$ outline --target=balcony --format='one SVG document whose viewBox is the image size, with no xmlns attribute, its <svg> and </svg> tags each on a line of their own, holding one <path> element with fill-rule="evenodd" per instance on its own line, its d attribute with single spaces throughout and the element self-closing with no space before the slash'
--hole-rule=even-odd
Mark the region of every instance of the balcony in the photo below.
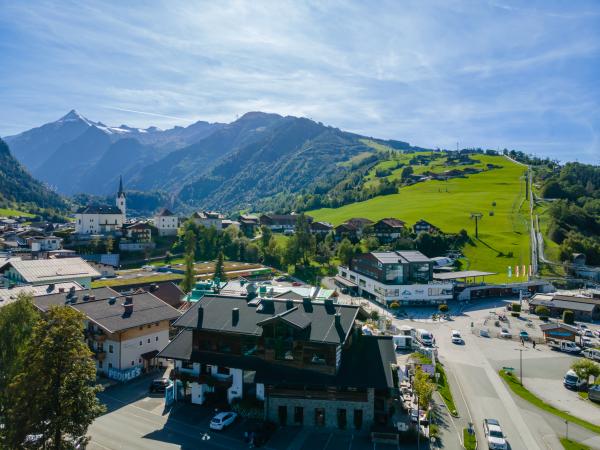
<svg viewBox="0 0 600 450">
<path fill-rule="evenodd" d="M 96 350 L 93 355 L 95 359 L 96 359 L 99 361 L 104 361 L 104 360 L 106 356 L 106 352 L 102 350 Z"/>
<path fill-rule="evenodd" d="M 92 329 L 86 328 L 84 331 L 84 336 L 89 339 L 92 339 L 98 342 L 103 342 L 106 340 L 107 336 L 104 332 L 100 331 L 96 331 Z"/>
<path fill-rule="evenodd" d="M 171 379 L 177 379 L 191 383 L 193 382 L 201 384 L 205 384 L 212 387 L 220 387 L 227 388 L 231 387 L 233 383 L 233 379 L 232 375 L 218 374 L 215 375 L 203 373 L 196 375 L 183 370 L 173 369 L 170 375 Z"/>
<path fill-rule="evenodd" d="M 362 402 L 368 401 L 368 396 L 367 392 L 338 391 L 334 388 L 329 388 L 325 390 L 295 389 L 287 389 L 268 386 L 266 390 L 266 394 L 271 397 L 290 398 L 316 399 L 327 400 Z"/>
</svg>

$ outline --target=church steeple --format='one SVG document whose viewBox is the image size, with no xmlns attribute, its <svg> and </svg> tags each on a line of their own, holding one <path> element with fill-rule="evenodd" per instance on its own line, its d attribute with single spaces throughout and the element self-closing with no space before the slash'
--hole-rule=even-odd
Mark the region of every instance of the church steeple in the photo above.
<svg viewBox="0 0 600 450">
<path fill-rule="evenodd" d="M 119 185 L 119 189 L 117 195 L 117 197 L 121 197 L 121 196 L 125 197 L 125 194 L 123 190 L 122 175 L 120 177 Z"/>
<path fill-rule="evenodd" d="M 125 193 L 123 189 L 122 176 L 120 176 L 119 184 L 119 188 L 116 199 L 116 205 L 124 216 L 123 218 L 125 221 L 126 213 L 126 197 Z"/>
</svg>

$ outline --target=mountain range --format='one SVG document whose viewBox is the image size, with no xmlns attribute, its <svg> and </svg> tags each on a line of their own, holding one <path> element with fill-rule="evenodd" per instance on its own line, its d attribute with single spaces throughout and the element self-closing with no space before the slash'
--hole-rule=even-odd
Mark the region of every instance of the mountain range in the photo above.
<svg viewBox="0 0 600 450">
<path fill-rule="evenodd" d="M 0 138 L 0 206 L 12 206 L 18 204 L 30 204 L 36 208 L 63 209 L 67 206 L 63 199 L 44 185 L 32 177 L 22 165 L 14 158 L 5 142 Z"/>
<path fill-rule="evenodd" d="M 276 195 L 297 193 L 342 171 L 349 170 L 348 162 L 357 157 L 378 152 L 374 143 L 385 143 L 398 150 L 417 149 L 404 142 L 377 140 L 324 125 L 305 118 L 258 112 L 248 112 L 230 124 L 197 122 L 189 126 L 163 130 L 153 127 L 142 129 L 122 125 L 115 127 L 92 121 L 73 110 L 57 121 L 5 138 L 14 155 L 33 175 L 63 194 L 72 195 L 81 193 L 104 196 L 113 194 L 119 175 L 123 176 L 127 190 L 159 193 L 171 199 L 171 205 L 183 205 L 187 208 L 212 208 L 222 210 L 254 210 L 264 200 Z"/>
</svg>

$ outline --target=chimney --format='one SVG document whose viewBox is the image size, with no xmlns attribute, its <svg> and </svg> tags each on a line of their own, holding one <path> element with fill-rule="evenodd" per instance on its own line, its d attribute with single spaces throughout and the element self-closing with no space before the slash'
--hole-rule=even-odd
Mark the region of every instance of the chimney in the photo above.
<svg viewBox="0 0 600 450">
<path fill-rule="evenodd" d="M 235 327 L 239 321 L 239 307 L 238 309 L 237 307 L 232 309 L 232 323 Z"/>
<path fill-rule="evenodd" d="M 89 300 L 89 296 L 88 294 L 84 294 L 83 299 L 85 301 Z"/>
<path fill-rule="evenodd" d="M 64 287 L 59 287 L 58 292 L 60 293 L 64 293 L 65 290 Z"/>
<path fill-rule="evenodd" d="M 150 288 L 150 292 L 153 292 L 159 289 L 159 285 L 157 284 L 151 284 Z"/>
<path fill-rule="evenodd" d="M 341 325 L 341 315 L 338 311 L 335 315 L 335 325 L 337 326 Z"/>
<path fill-rule="evenodd" d="M 133 297 L 129 295 L 125 297 L 125 300 L 124 304 L 131 305 L 129 304 L 133 304 Z"/>
<path fill-rule="evenodd" d="M 291 299 L 287 299 L 286 302 L 286 309 L 288 309 L 288 310 L 293 308 L 294 306 L 293 300 Z"/>
<path fill-rule="evenodd" d="M 95 295 L 90 295 L 89 297 L 89 301 L 90 300 L 92 301 L 96 299 Z"/>
</svg>

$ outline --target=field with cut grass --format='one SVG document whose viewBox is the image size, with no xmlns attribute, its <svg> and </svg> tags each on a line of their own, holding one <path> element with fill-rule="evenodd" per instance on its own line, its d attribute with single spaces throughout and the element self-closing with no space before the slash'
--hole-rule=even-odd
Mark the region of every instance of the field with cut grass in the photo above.
<svg viewBox="0 0 600 450">
<path fill-rule="evenodd" d="M 478 162 L 465 165 L 447 165 L 444 158 L 438 158 L 425 164 L 412 166 L 415 173 L 422 173 L 429 170 L 438 173 L 446 170 L 473 167 L 483 169 L 483 172 L 469 175 L 465 178 L 454 178 L 446 181 L 430 180 L 403 187 L 396 194 L 376 197 L 366 201 L 354 203 L 338 208 L 325 208 L 306 212 L 317 220 L 330 222 L 337 225 L 353 217 L 363 217 L 376 220 L 388 217 L 394 217 L 405 221 L 411 226 L 420 219 L 424 219 L 445 231 L 453 234 L 465 228 L 473 240 L 473 245 L 467 244 L 463 249 L 464 256 L 463 270 L 478 270 L 498 272 L 496 276 L 489 277 L 488 281 L 508 281 L 507 266 L 530 263 L 530 253 L 528 223 L 528 206 L 525 200 L 525 168 L 501 156 L 483 155 L 477 154 L 470 156 Z M 374 172 L 378 169 L 388 169 L 407 162 L 417 155 L 430 155 L 424 153 L 401 154 L 396 159 L 379 163 L 367 176 L 368 182 L 377 182 Z M 475 239 L 475 224 L 471 217 L 474 212 L 484 214 L 479 224 L 479 239 Z M 400 177 L 401 167 L 391 171 L 390 179 Z M 500 167 L 487 170 L 488 163 Z"/>
<path fill-rule="evenodd" d="M 34 215 L 32 214 L 17 210 L 14 209 L 0 208 L 0 217 L 34 217 Z"/>
</svg>

